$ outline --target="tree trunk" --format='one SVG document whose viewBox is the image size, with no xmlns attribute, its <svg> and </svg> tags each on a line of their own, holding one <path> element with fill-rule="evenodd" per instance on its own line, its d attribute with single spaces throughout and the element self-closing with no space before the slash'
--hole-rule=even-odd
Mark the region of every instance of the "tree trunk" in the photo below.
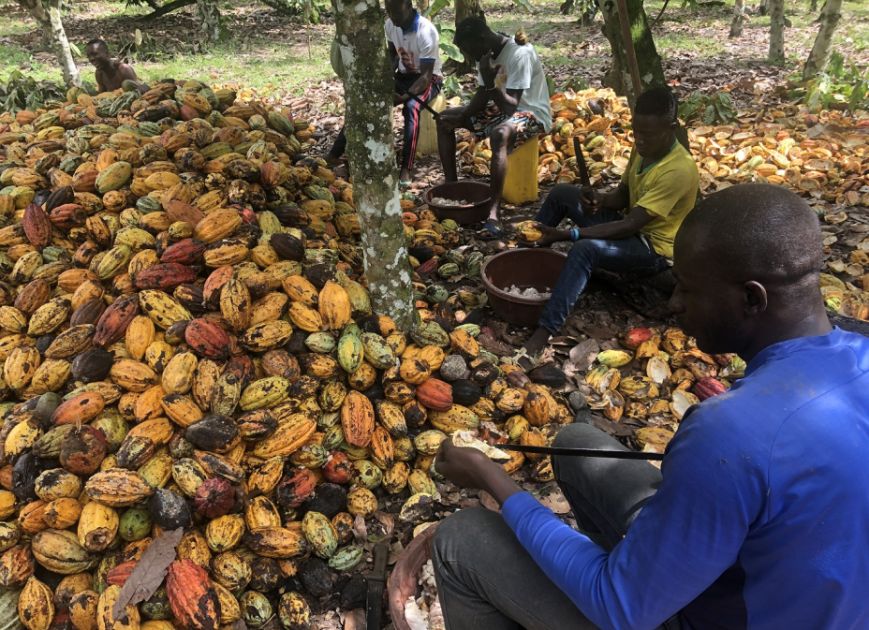
<svg viewBox="0 0 869 630">
<path fill-rule="evenodd" d="M 397 168 L 392 133 L 392 94 L 394 89 L 391 64 L 387 56 L 383 25 L 385 16 L 378 0 L 336 0 L 337 39 L 345 72 L 344 79 L 346 109 L 345 126 L 349 164 L 353 177 L 354 200 L 360 220 L 366 277 L 373 305 L 378 312 L 389 315 L 403 331 L 413 326 L 415 315 L 409 263 L 401 215 Z"/>
<path fill-rule="evenodd" d="M 455 22 L 456 28 L 465 18 L 477 15 L 482 15 L 483 13 L 480 0 L 455 0 Z"/>
<path fill-rule="evenodd" d="M 803 79 L 808 80 L 824 70 L 829 60 L 832 38 L 841 16 L 841 10 L 842 0 L 828 0 L 821 15 L 821 24 L 812 49 L 803 70 Z"/>
<path fill-rule="evenodd" d="M 735 0 L 734 12 L 730 28 L 729 37 L 732 38 L 740 37 L 743 31 L 743 27 L 747 16 L 746 16 L 744 4 L 744 0 Z"/>
<path fill-rule="evenodd" d="M 220 13 L 216 0 L 196 0 L 197 8 L 197 14 L 201 24 L 201 28 L 209 42 L 217 42 L 222 38 L 223 32 Z"/>
<path fill-rule="evenodd" d="M 632 38 L 640 72 L 640 77 L 643 90 L 653 86 L 665 85 L 664 74 L 660 57 L 657 52 L 642 0 L 627 0 L 629 24 L 631 28 Z M 636 98 L 630 74 L 625 45 L 622 38 L 617 6 L 613 0 L 603 0 L 600 5 L 604 20 L 603 31 L 609 42 L 612 50 L 613 62 L 603 81 L 604 85 L 613 88 L 619 95 L 626 95 L 632 105 Z"/>
<path fill-rule="evenodd" d="M 784 0 L 768 0 L 767 4 L 770 16 L 770 38 L 768 59 L 769 63 L 779 65 L 783 64 L 785 60 L 784 45 L 784 30 L 785 26 L 784 5 Z"/>
<path fill-rule="evenodd" d="M 73 58 L 69 42 L 66 35 L 61 16 L 61 0 L 47 0 L 44 7 L 48 17 L 55 53 L 60 64 L 64 81 L 67 86 L 81 86 L 81 81 L 78 69 Z"/>
<path fill-rule="evenodd" d="M 56 56 L 60 65 L 65 83 L 70 86 L 81 84 L 78 70 L 72 57 L 70 46 L 63 27 L 60 11 L 60 2 L 56 0 L 17 0 L 18 4 L 27 11 L 38 24 L 44 46 L 52 49 Z"/>
</svg>

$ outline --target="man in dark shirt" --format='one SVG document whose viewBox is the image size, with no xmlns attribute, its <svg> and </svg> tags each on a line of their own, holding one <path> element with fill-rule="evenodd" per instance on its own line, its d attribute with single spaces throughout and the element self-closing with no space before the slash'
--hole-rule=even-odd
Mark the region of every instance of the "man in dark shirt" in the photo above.
<svg viewBox="0 0 869 630">
<path fill-rule="evenodd" d="M 432 554 L 448 629 L 489 630 L 591 628 L 643 630 L 660 627 L 703 630 L 869 628 L 866 588 L 869 583 L 869 491 L 869 339 L 830 326 L 818 285 L 823 256 L 818 218 L 806 202 L 784 188 L 755 184 L 730 187 L 709 197 L 686 217 L 675 239 L 674 270 L 678 283 L 672 304 L 686 331 L 695 336 L 700 349 L 710 353 L 736 352 L 747 361 L 746 375 L 728 392 L 708 399 L 687 412 L 668 448 L 660 471 L 645 462 L 578 457 L 553 457 L 553 469 L 583 532 L 572 530 L 512 481 L 502 468 L 474 449 L 457 448 L 445 441 L 438 458 L 437 470 L 459 485 L 487 490 L 502 506 L 501 515 L 481 509 L 462 510 L 439 525 Z M 586 423 L 563 427 L 555 443 L 561 447 L 622 448 L 614 439 Z"/>
<path fill-rule="evenodd" d="M 89 61 L 96 68 L 95 77 L 100 92 L 108 92 L 121 88 L 124 81 L 128 80 L 140 83 L 132 66 L 110 57 L 107 43 L 101 39 L 94 39 L 87 43 L 86 53 Z M 139 84 L 140 88 L 145 86 Z"/>
</svg>

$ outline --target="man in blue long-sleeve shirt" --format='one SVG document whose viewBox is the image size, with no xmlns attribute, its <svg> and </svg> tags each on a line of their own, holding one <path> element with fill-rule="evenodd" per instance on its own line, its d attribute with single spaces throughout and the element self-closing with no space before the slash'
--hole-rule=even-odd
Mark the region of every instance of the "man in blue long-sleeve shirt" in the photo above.
<svg viewBox="0 0 869 630">
<path fill-rule="evenodd" d="M 727 393 L 705 401 L 686 416 L 668 448 L 660 473 L 646 462 L 555 457 L 554 469 L 584 533 L 570 529 L 519 487 L 499 467 L 477 451 L 446 445 L 439 455 L 438 469 L 457 484 L 485 489 L 502 504 L 501 515 L 479 509 L 461 511 L 439 525 L 433 555 L 448 629 L 587 628 L 776 629 L 869 628 L 869 489 L 869 339 L 830 327 L 817 284 L 823 256 L 817 217 L 804 201 L 781 187 L 742 184 L 709 196 L 685 221 L 675 242 L 674 271 L 679 283 L 672 303 L 686 331 L 695 336 L 700 348 L 710 353 L 737 352 L 749 362 L 745 377 Z M 561 445 L 614 449 L 619 444 L 589 425 L 565 426 L 556 442 Z"/>
</svg>

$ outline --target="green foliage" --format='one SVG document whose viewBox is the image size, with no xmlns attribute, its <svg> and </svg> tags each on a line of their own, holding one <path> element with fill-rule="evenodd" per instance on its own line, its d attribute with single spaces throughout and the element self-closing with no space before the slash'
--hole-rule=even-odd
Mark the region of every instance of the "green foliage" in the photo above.
<svg viewBox="0 0 869 630">
<path fill-rule="evenodd" d="M 834 108 L 846 108 L 852 112 L 858 109 L 869 109 L 869 76 L 854 63 L 846 64 L 844 56 L 837 52 L 833 52 L 826 68 L 815 77 L 804 84 L 797 87 L 793 92 L 794 97 L 801 98 L 811 111 Z"/>
<path fill-rule="evenodd" d="M 458 78 L 455 74 L 444 76 L 441 92 L 445 98 L 451 98 L 455 96 L 463 97 L 464 93 L 463 88 Z"/>
<path fill-rule="evenodd" d="M 737 112 L 730 94 L 724 91 L 720 91 L 713 94 L 707 94 L 700 92 L 695 92 L 679 104 L 679 116 L 685 121 L 701 121 L 705 124 L 716 124 L 729 123 L 735 121 Z"/>
<path fill-rule="evenodd" d="M 0 110 L 15 112 L 22 109 L 34 110 L 50 101 L 62 102 L 65 97 L 66 90 L 64 86 L 50 81 L 36 81 L 32 77 L 22 74 L 19 70 L 11 72 L 5 84 L 0 83 Z"/>
<path fill-rule="evenodd" d="M 429 19 L 433 19 L 435 17 L 444 9 L 452 5 L 452 0 L 434 0 L 429 6 L 425 14 Z"/>
<path fill-rule="evenodd" d="M 458 46 L 453 43 L 453 39 L 455 34 L 454 30 L 446 28 L 442 28 L 440 25 L 436 25 L 439 35 L 439 48 L 446 60 L 451 60 L 461 64 L 465 61 L 464 56 Z"/>
</svg>

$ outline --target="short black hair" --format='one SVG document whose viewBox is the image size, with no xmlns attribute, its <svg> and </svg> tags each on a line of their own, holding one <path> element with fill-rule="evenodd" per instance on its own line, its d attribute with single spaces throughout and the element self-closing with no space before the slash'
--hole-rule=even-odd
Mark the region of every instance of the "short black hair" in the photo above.
<svg viewBox="0 0 869 630">
<path fill-rule="evenodd" d="M 490 31 L 485 18 L 483 15 L 476 15 L 465 18 L 457 25 L 454 38 L 454 42 L 458 45 L 462 42 L 466 42 L 470 40 L 480 38 Z"/>
<path fill-rule="evenodd" d="M 635 106 L 635 114 L 659 116 L 671 121 L 676 121 L 678 113 L 678 102 L 674 93 L 667 86 L 651 87 L 644 92 L 637 98 Z"/>
<path fill-rule="evenodd" d="M 104 39 L 100 38 L 94 38 L 87 42 L 86 48 L 93 46 L 100 48 L 108 52 L 108 44 Z"/>
</svg>

